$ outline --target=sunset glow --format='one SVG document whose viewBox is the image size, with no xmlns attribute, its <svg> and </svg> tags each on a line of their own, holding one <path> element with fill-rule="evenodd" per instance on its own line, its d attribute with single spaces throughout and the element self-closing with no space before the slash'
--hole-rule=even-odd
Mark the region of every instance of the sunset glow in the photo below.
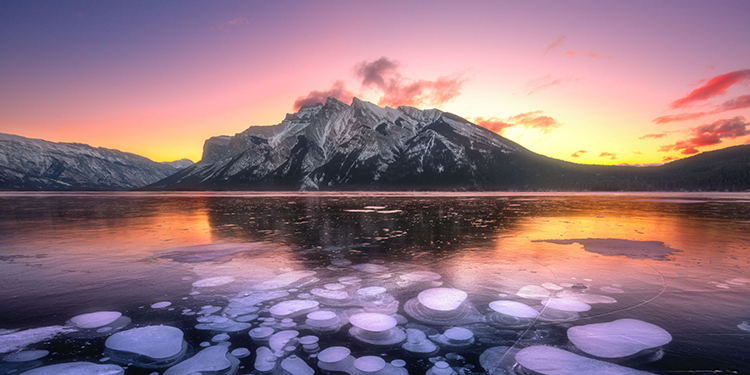
<svg viewBox="0 0 750 375">
<path fill-rule="evenodd" d="M 384 106 L 408 105 L 449 111 L 490 129 L 538 153 L 559 159 L 588 164 L 651 164 L 677 159 L 706 151 L 750 142 L 750 4 L 745 1 L 697 2 L 692 1 L 636 2 L 629 1 L 517 2 L 259 2 L 19 2 L 0 3 L 0 132 L 59 142 L 77 142 L 135 153 L 159 161 L 200 159 L 204 140 L 216 135 L 233 135 L 253 125 L 273 125 L 282 121 L 286 113 L 333 96 L 348 103 L 353 96 Z"/>
</svg>

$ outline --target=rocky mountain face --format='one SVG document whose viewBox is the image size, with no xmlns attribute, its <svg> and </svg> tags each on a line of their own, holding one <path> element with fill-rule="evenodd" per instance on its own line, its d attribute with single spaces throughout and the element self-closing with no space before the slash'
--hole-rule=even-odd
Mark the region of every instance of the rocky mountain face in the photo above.
<svg viewBox="0 0 750 375">
<path fill-rule="evenodd" d="M 85 144 L 69 143 L 57 143 L 0 133 L 0 190 L 125 190 L 137 188 L 156 182 L 193 163 L 187 159 L 165 163 L 159 163 L 138 155 L 105 148 L 96 148 Z"/>
<path fill-rule="evenodd" d="M 422 110 L 410 107 L 382 108 L 355 98 L 350 106 L 331 97 L 325 103 L 304 107 L 294 114 L 288 114 L 280 124 L 272 126 L 254 126 L 234 136 L 213 137 L 205 142 L 202 161 L 148 187 L 152 189 L 238 189 L 259 190 L 274 189 L 289 190 L 394 189 L 428 186 L 438 189 L 461 187 L 468 189 L 502 187 L 504 177 L 517 177 L 526 159 L 544 158 L 529 151 L 513 142 L 457 116 L 434 109 Z"/>
<path fill-rule="evenodd" d="M 455 115 L 434 109 L 422 110 L 410 107 L 382 108 L 355 98 L 350 106 L 330 97 L 325 103 L 304 107 L 294 114 L 288 114 L 280 124 L 271 126 L 254 126 L 234 136 L 213 137 L 206 141 L 201 161 L 145 188 L 151 190 L 415 190 L 588 191 L 717 190 L 744 191 L 750 188 L 750 146 L 740 146 L 723 151 L 713 151 L 657 167 L 631 167 L 584 165 L 567 162 L 536 154 L 511 141 Z"/>
</svg>

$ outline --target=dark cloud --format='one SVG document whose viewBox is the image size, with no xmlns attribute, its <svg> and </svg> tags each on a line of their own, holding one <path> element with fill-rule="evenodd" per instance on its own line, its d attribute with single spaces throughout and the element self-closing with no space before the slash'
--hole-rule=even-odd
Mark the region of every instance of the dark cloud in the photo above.
<svg viewBox="0 0 750 375">
<path fill-rule="evenodd" d="M 652 138 L 656 139 L 665 137 L 668 134 L 666 133 L 658 133 L 656 134 L 648 134 L 641 137 L 639 137 L 639 139 L 643 139 Z"/>
<path fill-rule="evenodd" d="M 382 56 L 380 59 L 371 62 L 365 61 L 356 65 L 354 70 L 357 77 L 361 79 L 362 86 L 378 91 L 382 94 L 377 104 L 383 106 L 397 107 L 402 105 L 409 106 L 435 105 L 440 106 L 459 96 L 463 85 L 467 80 L 460 75 L 446 76 L 439 77 L 434 81 L 420 79 L 416 80 L 405 77 L 400 73 L 400 63 Z"/>
<path fill-rule="evenodd" d="M 599 154 L 598 157 L 608 157 L 612 160 L 616 160 L 617 158 L 616 154 L 614 153 L 607 152 L 603 152 Z"/>
<path fill-rule="evenodd" d="M 694 90 L 688 95 L 673 102 L 669 105 L 673 109 L 682 108 L 693 104 L 694 102 L 703 101 L 718 95 L 724 94 L 728 88 L 736 84 L 750 79 L 750 69 L 742 69 L 714 77 L 702 86 Z"/>
<path fill-rule="evenodd" d="M 575 157 L 575 158 L 579 157 L 588 152 L 587 150 L 578 150 L 570 155 L 571 157 Z"/>
<path fill-rule="evenodd" d="M 325 91 L 319 91 L 315 90 L 310 92 L 308 95 L 299 97 L 294 101 L 294 110 L 297 111 L 303 106 L 307 106 L 319 103 L 324 103 L 328 97 L 333 97 L 343 102 L 349 103 L 354 98 L 354 94 L 344 88 L 344 82 L 340 80 L 335 81 L 330 89 Z"/>
<path fill-rule="evenodd" d="M 710 124 L 701 125 L 690 130 L 690 138 L 676 142 L 676 143 L 662 146 L 659 151 L 665 152 L 673 150 L 677 151 L 680 150 L 683 155 L 691 155 L 700 152 L 697 148 L 721 143 L 723 139 L 732 139 L 748 135 L 750 135 L 749 123 L 742 116 L 738 116 L 731 119 L 725 119 L 716 121 Z"/>
<path fill-rule="evenodd" d="M 523 94 L 528 95 L 534 94 L 544 89 L 564 83 L 566 81 L 575 80 L 572 77 L 554 78 L 549 74 L 548 75 L 528 81 L 526 85 L 526 90 Z"/>
<path fill-rule="evenodd" d="M 545 55 L 551 51 L 555 49 L 560 47 L 564 42 L 566 38 L 566 36 L 565 35 L 561 35 L 554 41 L 547 46 L 544 51 L 543 55 Z"/>
</svg>

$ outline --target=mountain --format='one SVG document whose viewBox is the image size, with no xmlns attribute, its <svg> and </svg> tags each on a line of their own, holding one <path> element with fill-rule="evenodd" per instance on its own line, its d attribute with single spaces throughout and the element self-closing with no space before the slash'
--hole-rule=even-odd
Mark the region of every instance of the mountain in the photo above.
<svg viewBox="0 0 750 375">
<path fill-rule="evenodd" d="M 75 143 L 57 143 L 36 139 L 31 139 L 15 135 L 0 133 L 0 190 L 128 190 L 151 184 L 172 174 L 193 163 L 186 159 L 167 163 L 159 163 L 138 155 L 105 148 L 96 148 L 88 145 Z"/>
<path fill-rule="evenodd" d="M 717 176 L 750 167 L 746 160 L 740 157 L 722 167 L 710 163 L 716 158 L 696 157 L 658 167 L 622 167 L 582 165 L 549 158 L 532 152 L 501 136 L 455 115 L 434 109 L 422 110 L 410 107 L 383 108 L 356 98 L 349 105 L 329 97 L 326 103 L 303 107 L 297 113 L 289 114 L 280 124 L 271 126 L 254 126 L 234 136 L 212 137 L 205 142 L 201 161 L 145 188 L 151 190 L 494 190 L 517 191 L 560 190 L 576 191 L 595 190 L 750 190 L 750 179 L 745 171 L 733 184 Z M 700 167 L 698 162 L 707 158 L 711 168 Z M 747 147 L 735 152 L 747 156 L 750 152 Z"/>
</svg>

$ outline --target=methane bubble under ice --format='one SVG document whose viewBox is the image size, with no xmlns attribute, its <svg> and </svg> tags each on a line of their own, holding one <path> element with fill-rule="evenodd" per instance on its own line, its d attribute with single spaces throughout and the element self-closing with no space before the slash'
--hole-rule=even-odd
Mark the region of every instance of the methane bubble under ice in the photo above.
<svg viewBox="0 0 750 375">
<path fill-rule="evenodd" d="M 206 348 L 199 352 L 194 356 L 166 370 L 163 375 L 179 375 L 202 374 L 220 374 L 225 375 L 234 374 L 239 366 L 240 361 L 230 354 L 228 354 L 228 349 L 224 346 L 219 345 Z"/>
<path fill-rule="evenodd" d="M 489 306 L 492 310 L 497 312 L 503 314 L 519 318 L 536 318 L 539 314 L 539 312 L 533 308 L 525 304 L 518 302 L 514 301 L 502 300 L 494 301 L 489 304 Z"/>
<path fill-rule="evenodd" d="M 134 363 L 147 368 L 165 367 L 179 360 L 186 353 L 187 345 L 183 338 L 183 333 L 180 329 L 169 326 L 146 326 L 116 333 L 109 337 L 105 342 L 105 347 L 111 351 L 110 357 L 120 363 Z"/>
<path fill-rule="evenodd" d="M 516 295 L 523 298 L 530 299 L 534 299 L 539 300 L 549 298 L 551 294 L 549 290 L 543 287 L 535 285 L 528 285 L 519 289 Z"/>
<path fill-rule="evenodd" d="M 192 282 L 192 286 L 197 288 L 214 287 L 225 285 L 234 282 L 236 278 L 229 276 L 221 276 L 217 277 L 207 278 Z"/>
<path fill-rule="evenodd" d="M 659 347 L 671 342 L 672 336 L 662 328 L 650 323 L 635 319 L 619 319 L 608 323 L 600 323 L 571 327 L 567 332 L 568 338 L 577 348 L 586 353 L 600 358 L 617 358 L 629 356 L 644 350 Z"/>
<path fill-rule="evenodd" d="M 517 363 L 527 369 L 543 375 L 600 375 L 604 374 L 611 375 L 655 375 L 651 373 L 637 370 L 607 362 L 581 356 L 564 350 L 549 346 L 533 346 L 522 349 L 515 356 Z"/>
<path fill-rule="evenodd" d="M 70 319 L 71 321 L 76 327 L 84 329 L 91 329 L 105 326 L 114 322 L 122 316 L 121 312 L 111 311 L 100 311 L 98 312 L 90 313 L 78 315 Z"/>
<path fill-rule="evenodd" d="M 469 294 L 461 290 L 450 288 L 433 288 L 422 291 L 417 298 L 422 305 L 431 310 L 442 312 L 455 311 L 465 301 Z"/>
<path fill-rule="evenodd" d="M 124 370 L 121 366 L 106 364 L 97 364 L 86 362 L 73 362 L 71 363 L 64 363 L 45 366 L 24 372 L 20 375 L 124 375 Z"/>
</svg>

